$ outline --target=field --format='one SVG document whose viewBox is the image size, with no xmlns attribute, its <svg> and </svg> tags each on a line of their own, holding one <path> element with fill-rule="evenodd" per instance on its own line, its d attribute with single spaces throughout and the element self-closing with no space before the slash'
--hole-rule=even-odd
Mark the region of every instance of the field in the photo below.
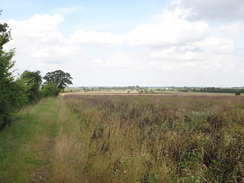
<svg viewBox="0 0 244 183">
<path fill-rule="evenodd" d="M 64 98 L 72 112 L 80 121 L 80 130 L 83 137 L 82 157 L 80 159 L 82 165 L 81 174 L 84 179 L 89 182 L 199 182 L 243 182 L 243 162 L 244 135 L 243 131 L 244 113 L 244 97 L 222 96 L 197 96 L 168 95 L 158 96 L 139 96 L 83 95 L 66 95 Z"/>
<path fill-rule="evenodd" d="M 191 182 L 243 182 L 244 172 L 243 164 L 244 160 L 244 130 L 243 126 L 244 118 L 244 97 L 229 95 L 176 94 L 154 95 L 114 95 L 74 94 L 65 94 L 57 98 L 45 99 L 36 105 L 25 108 L 16 116 L 16 121 L 10 126 L 0 133 L 0 182 L 52 182 L 57 183 L 61 182 L 82 183 L 121 183 L 128 182 L 132 183 Z"/>
</svg>

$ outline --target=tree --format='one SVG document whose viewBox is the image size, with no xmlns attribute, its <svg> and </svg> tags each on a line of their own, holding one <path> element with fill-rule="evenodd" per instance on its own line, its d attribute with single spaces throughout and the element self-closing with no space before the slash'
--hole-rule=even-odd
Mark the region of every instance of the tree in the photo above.
<svg viewBox="0 0 244 183">
<path fill-rule="evenodd" d="M 24 71 L 21 76 L 20 79 L 28 88 L 26 92 L 27 95 L 30 102 L 34 101 L 38 99 L 39 99 L 39 92 L 42 82 L 42 78 L 40 74 L 40 71 L 30 72 L 32 71 Z"/>
<path fill-rule="evenodd" d="M 0 22 L 0 128 L 1 128 L 10 122 L 13 113 L 16 105 L 18 104 L 16 96 L 14 90 L 16 88 L 16 84 L 14 81 L 14 77 L 12 76 L 12 72 L 10 71 L 13 67 L 14 65 L 14 61 L 13 63 L 12 59 L 14 55 L 14 50 L 6 51 L 3 50 L 3 46 L 11 40 L 11 36 L 8 25 L 6 23 L 2 24 Z"/>
<path fill-rule="evenodd" d="M 1 24 L 0 22 L 0 50 L 3 50 L 3 45 L 7 43 L 11 40 L 11 33 L 9 29 L 9 26 L 5 23 Z M 1 16 L 1 12 L 0 10 L 0 14 Z"/>
<path fill-rule="evenodd" d="M 60 92 L 60 90 L 55 83 L 50 82 L 45 84 L 44 84 L 40 92 L 41 97 L 51 97 L 58 96 L 58 95 Z"/>
<path fill-rule="evenodd" d="M 241 92 L 240 91 L 236 91 L 235 94 L 236 95 L 241 95 Z"/>
<path fill-rule="evenodd" d="M 48 82 L 55 83 L 58 88 L 62 90 L 66 87 L 71 84 L 73 84 L 71 80 L 73 79 L 70 75 L 70 74 L 61 70 L 55 70 L 57 71 L 49 72 L 43 77 L 46 81 L 45 83 L 50 83 Z"/>
</svg>

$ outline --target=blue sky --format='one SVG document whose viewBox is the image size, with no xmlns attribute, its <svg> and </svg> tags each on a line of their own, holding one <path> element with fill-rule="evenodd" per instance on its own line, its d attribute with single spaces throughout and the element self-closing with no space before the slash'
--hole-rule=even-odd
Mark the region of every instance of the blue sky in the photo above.
<svg viewBox="0 0 244 183">
<path fill-rule="evenodd" d="M 10 0 L 6 1 L 0 0 L 0 6 L 3 11 L 0 17 L 0 22 L 7 22 L 12 30 L 12 40 L 5 49 L 16 48 L 15 67 L 20 74 L 25 70 L 40 70 L 43 75 L 47 72 L 59 69 L 70 72 L 73 77 L 74 86 L 127 86 L 131 85 L 150 86 L 212 86 L 219 87 L 244 86 L 243 80 L 244 70 L 244 0 L 238 0 L 203 0 L 91 0 L 70 0 L 55 0 L 51 1 L 45 0 Z"/>
<path fill-rule="evenodd" d="M 4 12 L 2 15 L 2 18 L 6 19 L 10 18 L 21 21 L 27 19 L 31 17 L 35 14 L 49 14 L 51 15 L 56 13 L 65 16 L 65 22 L 60 25 L 63 31 L 73 29 L 73 30 L 78 27 L 83 27 L 89 29 L 94 29 L 101 31 L 112 31 L 117 33 L 121 33 L 124 31 L 128 31 L 128 28 L 132 28 L 137 25 L 152 21 L 154 15 L 161 12 L 163 7 L 167 1 L 159 0 L 123 0 L 99 0 L 92 1 L 84 0 L 85 1 L 77 0 L 70 1 L 64 0 L 59 1 L 57 0 L 52 1 L 46 0 L 41 1 L 39 0 L 27 0 L 23 1 L 13 0 L 7 1 L 1 1 L 1 6 Z"/>
</svg>

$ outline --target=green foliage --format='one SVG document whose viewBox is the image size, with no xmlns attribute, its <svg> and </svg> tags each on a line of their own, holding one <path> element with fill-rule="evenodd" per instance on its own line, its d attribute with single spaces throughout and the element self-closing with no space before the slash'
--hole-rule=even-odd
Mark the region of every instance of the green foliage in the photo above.
<svg viewBox="0 0 244 183">
<path fill-rule="evenodd" d="M 194 89 L 193 91 L 196 92 L 201 92 L 216 93 L 239 93 L 237 92 L 242 93 L 244 92 L 244 89 L 238 89 L 238 90 L 234 88 L 217 88 L 212 87 L 208 88 L 204 88 L 197 90 Z"/>
<path fill-rule="evenodd" d="M 11 40 L 11 36 L 9 28 L 7 24 L 3 23 L 4 24 L 0 24 L 0 129 L 1 129 L 12 121 L 13 114 L 17 109 L 32 100 L 36 97 L 38 92 L 38 88 L 41 82 L 41 77 L 38 72 L 33 72 L 26 71 L 20 78 L 15 81 L 13 74 L 11 70 L 14 66 L 14 61 L 12 61 L 14 54 L 14 49 L 8 51 L 4 51 L 3 46 Z"/>
<path fill-rule="evenodd" d="M 49 97 L 58 96 L 58 95 L 60 92 L 60 90 L 55 83 L 53 83 L 49 82 L 49 83 L 44 84 L 41 90 L 40 89 L 40 93 L 41 97 Z"/>
<path fill-rule="evenodd" d="M 9 52 L 5 51 L 3 51 L 3 45 L 7 43 L 11 38 L 10 32 L 8 30 L 8 26 L 5 22 L 4 24 L 0 24 L 0 128 L 1 128 L 10 122 L 16 104 L 16 97 L 13 89 L 16 88 L 14 81 L 14 76 L 13 78 L 12 73 L 10 70 L 14 65 L 14 63 L 12 59 L 14 55 L 14 50 L 10 50 Z"/>
<path fill-rule="evenodd" d="M 40 71 L 30 72 L 32 71 L 24 71 L 19 79 L 22 84 L 26 85 L 26 90 L 25 92 L 28 97 L 29 101 L 31 102 L 35 101 L 39 99 L 39 90 L 42 82 L 42 78 L 40 74 Z"/>
<path fill-rule="evenodd" d="M 58 88 L 62 90 L 66 87 L 67 87 L 67 85 L 73 84 L 71 80 L 73 79 L 70 74 L 61 70 L 55 70 L 57 71 L 49 72 L 43 77 L 46 81 L 46 83 L 50 82 L 55 83 Z"/>
<path fill-rule="evenodd" d="M 236 95 L 241 95 L 241 92 L 240 91 L 236 91 L 235 94 Z"/>
<path fill-rule="evenodd" d="M 29 103 L 29 100 L 27 94 L 26 94 L 29 88 L 28 87 L 24 82 L 23 84 L 23 81 L 19 79 L 18 79 L 14 82 L 13 82 L 11 90 L 12 92 L 12 100 L 14 100 L 15 106 L 17 108 L 19 108 Z"/>
<path fill-rule="evenodd" d="M 11 40 L 11 34 L 9 28 L 9 26 L 5 23 L 1 24 L 0 22 L 0 50 L 4 49 L 3 48 L 3 45 L 7 43 Z M 1 10 L 0 13 L 1 15 Z"/>
<path fill-rule="evenodd" d="M 44 151 L 43 145 L 47 143 L 45 139 L 50 139 L 54 137 L 58 128 L 57 124 L 57 112 L 58 106 L 56 100 L 52 99 L 42 100 L 38 105 L 34 105 L 28 106 L 20 110 L 16 115 L 15 122 L 9 127 L 0 133 L 0 183 L 34 182 L 44 182 L 44 176 L 45 175 L 41 174 L 40 181 L 35 180 L 33 177 L 37 170 L 47 165 L 47 158 L 43 159 L 43 154 L 47 156 L 48 152 L 47 151 L 48 149 Z"/>
</svg>

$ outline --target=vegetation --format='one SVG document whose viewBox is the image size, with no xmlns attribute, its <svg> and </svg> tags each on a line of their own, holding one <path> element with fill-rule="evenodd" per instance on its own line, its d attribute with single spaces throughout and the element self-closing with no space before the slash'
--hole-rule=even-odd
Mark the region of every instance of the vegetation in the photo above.
<svg viewBox="0 0 244 183">
<path fill-rule="evenodd" d="M 42 78 L 39 70 L 34 72 L 30 71 L 24 71 L 19 78 L 15 79 L 11 70 L 14 66 L 14 61 L 12 61 L 14 54 L 14 50 L 6 51 L 3 50 L 3 46 L 11 40 L 11 33 L 7 24 L 6 23 L 0 24 L 0 130 L 4 128 L 7 125 L 11 123 L 13 115 L 15 114 L 16 110 L 25 105 L 31 103 L 38 101 L 42 97 L 56 96 L 59 94 L 60 90 L 65 88 L 68 84 L 72 84 L 71 80 L 72 78 L 69 73 L 65 73 L 60 70 L 49 73 L 44 77 L 47 81 L 40 91 L 42 80 Z M 53 78 L 57 81 L 58 79 L 59 84 L 55 85 L 51 83 Z"/>
<path fill-rule="evenodd" d="M 244 98 L 240 97 L 216 96 L 112 96 L 71 95 L 65 95 L 65 100 L 72 111 L 80 120 L 80 131 L 82 144 L 82 148 L 81 152 L 72 152 L 83 155 L 77 158 L 77 173 L 83 182 L 148 182 L 152 183 L 157 182 L 243 182 L 244 142 L 243 122 L 244 120 Z"/>
<path fill-rule="evenodd" d="M 25 107 L 18 114 L 15 123 L 0 133 L 0 182 L 108 182 L 142 182 L 146 183 L 173 182 L 243 182 L 243 172 L 244 134 L 243 130 L 244 112 L 244 98 L 240 96 L 213 96 L 207 95 L 203 96 L 193 95 L 136 96 L 88 95 L 66 94 L 63 96 L 42 100 L 34 106 Z"/>
<path fill-rule="evenodd" d="M 129 86 L 127 87 L 72 87 L 66 90 L 63 91 L 66 92 L 77 92 L 98 93 L 125 93 L 129 93 L 134 94 L 138 93 L 145 94 L 157 94 L 168 93 L 166 94 L 183 92 L 186 93 L 207 93 L 226 94 L 230 94 L 241 95 L 244 91 L 244 87 L 221 88 L 209 87 L 204 88 L 202 87 L 176 87 L 172 86 L 168 87 L 147 87 L 133 86 Z"/>
<path fill-rule="evenodd" d="M 65 73 L 64 71 L 60 70 L 55 70 L 57 71 L 49 72 L 44 76 L 44 78 L 46 81 L 46 83 L 50 82 L 56 84 L 57 87 L 61 90 L 62 90 L 68 86 L 66 85 L 71 85 L 72 83 L 71 79 L 72 80 L 73 79 L 70 75 L 69 73 Z"/>
<path fill-rule="evenodd" d="M 61 83 L 57 86 L 47 81 L 45 85 L 43 86 L 41 92 L 40 90 L 42 82 L 42 78 L 39 71 L 31 72 L 33 71 L 27 71 L 23 72 L 20 78 L 15 79 L 11 70 L 15 64 L 12 60 L 14 54 L 14 50 L 6 51 L 3 50 L 3 46 L 11 40 L 11 34 L 8 26 L 5 22 L 4 24 L 0 24 L 0 89 L 1 87 L 0 94 L 0 130 L 10 123 L 12 120 L 13 115 L 17 109 L 29 103 L 35 102 L 40 99 L 40 97 L 56 96 L 60 93 L 60 88 L 63 89 L 68 84 L 72 84 L 72 82 L 66 78 L 62 78 Z M 61 71 L 52 73 L 52 77 L 60 78 L 60 73 L 64 73 L 63 71 Z M 72 79 L 68 72 L 64 74 L 69 77 L 67 78 Z M 58 76 L 54 75 L 57 74 Z"/>
<path fill-rule="evenodd" d="M 14 111 L 14 107 L 12 107 L 18 105 L 18 101 L 15 94 L 13 89 L 17 88 L 13 78 L 11 70 L 14 65 L 14 63 L 12 59 L 14 55 L 14 50 L 6 51 L 3 50 L 3 46 L 11 39 L 11 35 L 7 24 L 5 22 L 4 24 L 0 24 L 0 89 L 1 87 L 0 94 L 0 129 L 11 121 L 12 114 Z"/>
<path fill-rule="evenodd" d="M 60 92 L 60 89 L 55 85 L 57 84 L 53 83 L 49 82 L 50 83 L 45 83 L 42 87 L 41 91 L 40 92 L 41 97 L 51 97 L 58 96 Z"/>
<path fill-rule="evenodd" d="M 15 122 L 7 128 L 4 129 L 0 134 L 0 182 L 2 183 L 11 182 L 15 183 L 22 182 L 46 182 L 50 175 L 49 174 L 51 154 L 51 150 L 53 145 L 60 126 L 57 124 L 61 121 L 56 117 L 61 113 L 60 101 L 52 98 L 53 99 L 49 99 L 41 100 L 38 105 L 25 107 L 16 115 Z"/>
<path fill-rule="evenodd" d="M 192 91 L 198 92 L 202 92 L 215 93 L 237 93 L 241 94 L 239 93 L 244 93 L 244 89 L 242 88 L 216 88 L 213 87 L 209 88 L 202 88 L 198 90 L 197 91 L 196 89 Z"/>
<path fill-rule="evenodd" d="M 24 71 L 20 77 L 19 80 L 22 80 L 23 84 L 28 88 L 26 92 L 25 92 L 29 100 L 29 102 L 32 102 L 39 99 L 40 98 L 39 91 L 40 88 L 42 83 L 42 78 L 40 74 L 40 71 L 30 72 L 32 71 Z"/>
</svg>

